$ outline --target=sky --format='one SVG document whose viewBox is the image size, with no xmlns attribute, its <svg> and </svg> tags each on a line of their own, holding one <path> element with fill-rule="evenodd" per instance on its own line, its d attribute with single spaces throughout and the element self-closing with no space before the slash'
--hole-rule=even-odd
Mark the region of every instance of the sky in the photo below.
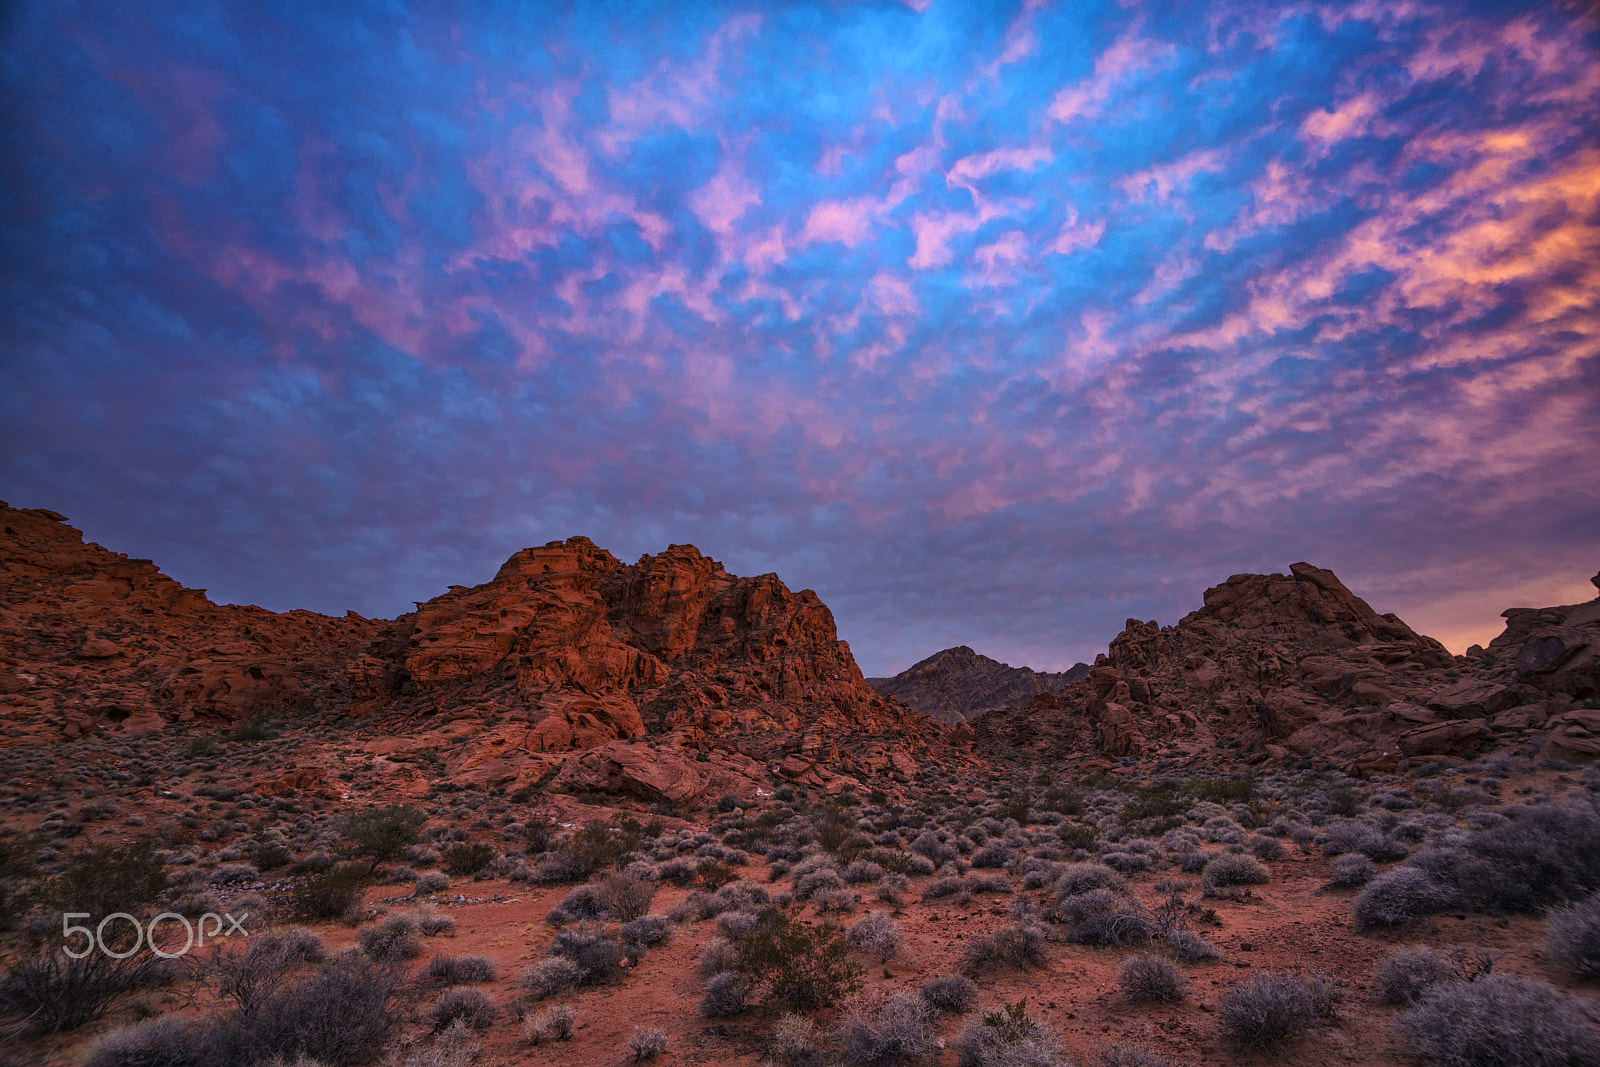
<svg viewBox="0 0 1600 1067">
<path fill-rule="evenodd" d="M 825 599 L 866 674 L 891 674 L 951 644 L 1043 670 L 1092 659 L 1132 616 L 1172 624 L 1231 574 L 1281 572 L 1300 559 L 1333 569 L 1358 595 L 1458 650 L 1498 634 L 1502 608 L 1587 601 L 1600 556 L 1600 31 L 1592 6 L 1513 2 L 1063 3 L 28 3 L 0 14 L 0 490 L 11 505 L 57 509 L 105 547 L 148 559 L 219 601 L 391 618 L 454 584 L 485 582 L 515 549 L 581 533 L 628 561 L 687 542 L 744 576 L 770 572 Z"/>
</svg>

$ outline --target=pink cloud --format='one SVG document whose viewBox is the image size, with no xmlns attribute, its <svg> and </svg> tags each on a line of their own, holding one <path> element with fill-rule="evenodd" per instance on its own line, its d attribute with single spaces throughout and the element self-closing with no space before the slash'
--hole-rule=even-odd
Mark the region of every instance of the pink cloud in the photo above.
<svg viewBox="0 0 1600 1067">
<path fill-rule="evenodd" d="M 824 200 L 814 206 L 799 238 L 801 244 L 820 242 L 840 242 L 851 248 L 870 237 L 873 222 L 880 209 L 878 202 L 867 197 L 847 200 Z"/>
<path fill-rule="evenodd" d="M 1376 92 L 1367 92 L 1346 100 L 1333 110 L 1319 109 L 1311 112 L 1303 121 L 1300 128 L 1303 139 L 1309 142 L 1319 142 L 1324 146 L 1346 139 L 1363 136 L 1372 133 L 1383 135 L 1389 131 L 1389 125 L 1374 122 L 1384 104 Z"/>
<path fill-rule="evenodd" d="M 1223 148 L 1195 151 L 1174 162 L 1156 165 L 1124 177 L 1117 182 L 1117 186 L 1130 200 L 1143 203 L 1153 190 L 1156 200 L 1169 203 L 1198 173 L 1214 173 L 1224 169 L 1230 152 Z"/>
<path fill-rule="evenodd" d="M 1066 255 L 1080 248 L 1090 248 L 1098 243 L 1105 230 L 1105 223 L 1102 219 L 1091 222 L 1081 222 L 1075 209 L 1069 208 L 1067 220 L 1049 246 L 1049 251 L 1057 254 Z"/>
<path fill-rule="evenodd" d="M 1116 89 L 1145 71 L 1155 69 L 1171 60 L 1177 50 L 1170 44 L 1138 37 L 1134 29 L 1121 36 L 1096 59 L 1092 73 L 1074 85 L 1057 92 L 1047 112 L 1049 118 L 1062 124 L 1095 117 L 1102 112 Z"/>
<path fill-rule="evenodd" d="M 1047 163 L 1054 159 L 1053 153 L 1044 145 L 1031 145 L 1026 147 L 999 149 L 984 153 L 966 156 L 956 161 L 946 175 L 947 184 L 957 187 L 965 187 L 975 191 L 975 182 L 1002 171 L 1031 170 L 1043 163 Z"/>
<path fill-rule="evenodd" d="M 650 74 L 632 86 L 608 91 L 609 123 L 597 133 L 597 142 L 609 155 L 621 152 L 645 130 L 661 125 L 675 125 L 687 129 L 697 128 L 706 112 L 727 91 L 722 82 L 721 69 L 743 40 L 759 35 L 762 20 L 759 14 L 748 13 L 732 16 L 709 36 L 704 53 L 687 64 L 672 64 L 664 61 Z"/>
<path fill-rule="evenodd" d="M 689 202 L 691 209 L 710 230 L 722 236 L 732 233 L 734 223 L 750 208 L 762 202 L 759 190 L 748 179 L 738 165 L 730 161 L 724 161 L 710 182 L 690 195 Z"/>
<path fill-rule="evenodd" d="M 1011 230 L 992 243 L 980 247 L 973 252 L 973 260 L 979 269 L 972 280 L 975 284 L 985 286 L 998 286 L 1012 284 L 1016 279 L 1016 268 L 1026 260 L 1028 248 L 1026 238 L 1020 230 Z"/>
<path fill-rule="evenodd" d="M 909 278 L 891 275 L 880 271 L 868 283 L 866 290 L 868 296 L 879 310 L 889 315 L 914 316 L 921 310 Z"/>
</svg>

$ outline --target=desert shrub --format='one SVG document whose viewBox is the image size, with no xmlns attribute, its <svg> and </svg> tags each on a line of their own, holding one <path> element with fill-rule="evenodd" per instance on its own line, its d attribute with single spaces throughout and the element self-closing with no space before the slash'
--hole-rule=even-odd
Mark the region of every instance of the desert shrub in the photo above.
<svg viewBox="0 0 1600 1067">
<path fill-rule="evenodd" d="M 563 957 L 551 957 L 535 962 L 524 969 L 519 979 L 521 985 L 533 999 L 541 999 L 560 994 L 576 987 L 582 982 L 583 973 L 576 963 Z"/>
<path fill-rule="evenodd" d="M 956 1039 L 959 1067 L 1054 1067 L 1058 1064 L 1059 1042 L 1049 1027 L 1032 1019 L 1026 1011 L 1026 998 L 999 1010 L 969 1019 Z"/>
<path fill-rule="evenodd" d="M 298 964 L 321 962 L 325 957 L 325 949 L 319 935 L 302 928 L 292 927 L 279 931 L 269 931 L 252 937 L 239 951 L 214 953 L 206 965 L 219 997 L 230 1002 L 239 1010 L 248 1012 L 283 981 L 286 975 Z"/>
<path fill-rule="evenodd" d="M 935 1049 L 935 1035 L 931 1023 L 932 1013 L 922 998 L 899 992 L 874 1005 L 858 1003 L 852 1005 L 839 1025 L 838 1038 L 844 1062 L 852 1067 L 883 1067 L 917 1061 Z"/>
<path fill-rule="evenodd" d="M 621 976 L 624 951 L 621 944 L 592 929 L 580 928 L 573 930 L 562 930 L 555 935 L 548 949 L 549 956 L 564 958 L 575 964 L 579 972 L 579 984 L 590 985 L 613 981 Z"/>
<path fill-rule="evenodd" d="M 1584 901 L 1553 910 L 1548 915 L 1546 946 L 1551 958 L 1576 975 L 1589 978 L 1600 977 L 1600 893 L 1595 893 Z"/>
<path fill-rule="evenodd" d="M 1262 884 L 1270 880 L 1269 871 L 1254 857 L 1245 854 L 1221 853 L 1211 858 L 1204 867 L 1201 878 L 1202 894 L 1208 896 L 1219 895 L 1219 891 L 1233 887 Z"/>
<path fill-rule="evenodd" d="M 339 918 L 360 903 L 364 891 L 371 878 L 369 869 L 358 863 L 343 863 L 305 877 L 289 894 L 288 904 L 291 913 L 308 920 L 325 920 Z"/>
<path fill-rule="evenodd" d="M 334 1063 L 359 1062 L 389 1041 L 401 1021 L 394 1004 L 404 974 L 396 965 L 375 963 L 357 954 L 334 957 L 317 973 L 299 982 L 279 985 L 247 1011 L 236 1011 L 218 1023 L 209 1036 L 214 1062 L 255 1064 L 275 1058 L 293 1061 L 297 1056 Z"/>
<path fill-rule="evenodd" d="M 158 847 L 151 839 L 142 838 L 127 844 L 104 846 L 79 851 L 70 858 L 60 873 L 48 881 L 45 895 L 50 902 L 59 905 L 62 911 L 78 913 L 87 912 L 97 921 L 104 916 L 118 912 L 141 914 L 149 911 L 167 884 L 165 861 L 156 854 Z M 131 926 L 121 924 L 131 935 Z"/>
<path fill-rule="evenodd" d="M 946 1013 L 963 1013 L 972 1009 L 977 1002 L 978 992 L 973 982 L 964 976 L 955 974 L 947 974 L 933 977 L 923 982 L 919 988 L 919 994 L 934 1011 Z"/>
<path fill-rule="evenodd" d="M 1220 958 L 1221 952 L 1216 946 L 1194 931 L 1185 929 L 1170 930 L 1161 940 L 1173 954 L 1185 963 L 1200 963 Z"/>
<path fill-rule="evenodd" d="M 576 1016 L 575 1010 L 565 1005 L 555 1005 L 527 1018 L 524 1022 L 523 1033 L 526 1040 L 536 1046 L 548 1041 L 563 1041 L 570 1040 L 573 1032 Z"/>
<path fill-rule="evenodd" d="M 35 950 L 14 961 L 0 981 L 0 1013 L 18 1019 L 20 1031 L 53 1032 L 76 1029 L 101 1017 L 122 995 L 166 982 L 173 972 L 172 962 L 142 951 L 120 959 L 96 950 L 78 959 L 69 958 L 56 944 L 41 943 Z M 120 926 L 131 931 L 130 925 L 124 922 L 106 926 L 108 935 Z"/>
<path fill-rule="evenodd" d="M 1252 855 L 1263 861 L 1272 861 L 1281 859 L 1284 854 L 1283 844 L 1275 837 L 1257 834 L 1249 836 L 1246 841 L 1246 846 Z"/>
<path fill-rule="evenodd" d="M 1364 854 L 1352 853 L 1336 857 L 1331 866 L 1333 876 L 1324 888 L 1336 889 L 1341 888 L 1357 888 L 1368 884 L 1377 874 L 1376 864 Z"/>
<path fill-rule="evenodd" d="M 756 915 L 748 912 L 728 911 L 717 916 L 717 928 L 720 935 L 728 941 L 734 941 L 748 935 L 754 928 L 756 921 Z"/>
<path fill-rule="evenodd" d="M 927 901 L 948 898 L 966 890 L 967 886 L 963 879 L 956 877 L 941 877 L 924 886 L 921 899 Z"/>
<path fill-rule="evenodd" d="M 1100 863 L 1083 862 L 1066 864 L 1061 870 L 1054 887 L 1054 892 L 1058 900 L 1068 897 L 1076 896 L 1098 889 L 1121 891 L 1127 883 L 1123 875 Z"/>
<path fill-rule="evenodd" d="M 544 919 L 547 924 L 558 927 L 571 922 L 597 919 L 607 915 L 607 909 L 596 884 L 583 884 L 572 889 L 557 907 L 551 910 Z"/>
<path fill-rule="evenodd" d="M 439 914 L 428 914 L 420 917 L 418 921 L 420 933 L 430 937 L 444 935 L 454 936 L 456 929 L 456 920 L 451 916 Z"/>
<path fill-rule="evenodd" d="M 652 1059 L 666 1050 L 669 1044 L 667 1034 L 661 1028 L 636 1028 L 629 1040 L 628 1047 L 635 1062 Z"/>
<path fill-rule="evenodd" d="M 1358 929 L 1366 929 L 1376 926 L 1409 926 L 1421 923 L 1430 915 L 1453 905 L 1458 900 L 1455 892 L 1436 882 L 1423 871 L 1414 867 L 1399 867 L 1383 873 L 1371 881 L 1354 902 L 1353 915 Z"/>
<path fill-rule="evenodd" d="M 343 829 L 345 835 L 353 840 L 358 853 L 372 858 L 373 866 L 394 859 L 420 840 L 420 829 L 427 819 L 425 812 L 409 804 L 394 804 L 383 807 L 371 808 L 346 818 Z"/>
<path fill-rule="evenodd" d="M 960 970 L 970 977 L 1001 966 L 1013 966 L 1019 968 L 1043 963 L 1046 932 L 1042 927 L 1032 922 L 1024 921 L 1005 925 L 987 933 L 976 934 L 969 938 L 960 960 Z"/>
<path fill-rule="evenodd" d="M 1600 1030 L 1576 1001 L 1541 980 L 1504 975 L 1491 975 L 1474 982 L 1448 981 L 1426 988 L 1416 1006 L 1400 1014 L 1396 1027 L 1418 1057 L 1442 1067 L 1593 1067 L 1600 1062 Z"/>
<path fill-rule="evenodd" d="M 1157 1054 L 1142 1045 L 1114 1042 L 1100 1049 L 1095 1060 L 1095 1067 L 1180 1067 L 1180 1065 Z"/>
<path fill-rule="evenodd" d="M 221 864 L 212 871 L 209 877 L 211 883 L 217 885 L 229 885 L 239 883 L 258 881 L 260 874 L 258 868 L 251 864 L 238 864 Z"/>
<path fill-rule="evenodd" d="M 773 1031 L 771 1047 L 772 1056 L 781 1067 L 820 1067 L 822 1056 L 818 1043 L 815 1022 L 808 1017 L 795 1013 L 785 1013 Z"/>
<path fill-rule="evenodd" d="M 1145 953 L 1126 959 L 1119 974 L 1118 982 L 1125 996 L 1132 1002 L 1174 1002 L 1182 999 L 1184 983 L 1180 974 L 1171 962 L 1161 956 Z"/>
<path fill-rule="evenodd" d="M 1108 889 L 1097 889 L 1062 899 L 1054 906 L 1054 918 L 1067 926 L 1067 939 L 1072 942 L 1101 946 L 1125 947 L 1146 942 L 1153 932 L 1153 921 L 1149 913 L 1135 902 L 1120 897 Z"/>
<path fill-rule="evenodd" d="M 660 864 L 656 869 L 657 877 L 680 888 L 686 887 L 693 883 L 697 874 L 697 868 L 694 862 L 685 858 L 676 858 Z"/>
<path fill-rule="evenodd" d="M 393 914 L 374 926 L 364 928 L 358 934 L 357 939 L 362 951 L 375 961 L 384 962 L 414 959 L 423 953 L 419 925 L 413 917 Z"/>
<path fill-rule="evenodd" d="M 699 974 L 701 978 L 708 979 L 717 974 L 738 967 L 738 952 L 733 941 L 722 937 L 714 937 L 706 942 L 702 947 L 699 963 Z"/>
<path fill-rule="evenodd" d="M 647 915 L 628 922 L 623 923 L 620 929 L 620 936 L 623 942 L 640 944 L 651 947 L 666 943 L 672 938 L 673 926 L 669 918 L 663 915 Z"/>
<path fill-rule="evenodd" d="M 813 903 L 819 915 L 847 913 L 854 910 L 858 902 L 856 894 L 846 888 L 822 891 L 812 896 Z"/>
<path fill-rule="evenodd" d="M 452 875 L 461 876 L 473 875 L 488 865 L 495 857 L 495 848 L 487 842 L 458 842 L 444 849 L 441 855 L 441 863 L 445 871 Z"/>
<path fill-rule="evenodd" d="M 542 881 L 559 882 L 574 882 L 586 880 L 603 869 L 620 865 L 625 857 L 639 848 L 643 839 L 639 832 L 627 825 L 610 825 L 594 822 L 577 831 L 546 852 L 538 864 L 538 875 Z"/>
<path fill-rule="evenodd" d="M 426 970 L 427 977 L 453 985 L 495 981 L 498 976 L 497 966 L 491 958 L 481 955 L 465 955 L 461 956 L 438 956 L 431 960 Z"/>
<path fill-rule="evenodd" d="M 1320 975 L 1309 980 L 1293 975 L 1262 971 L 1230 988 L 1218 1004 L 1218 1014 L 1223 1035 L 1238 1047 L 1250 1049 L 1272 1046 L 1293 1038 L 1332 1014 L 1338 998 L 1330 981 Z"/>
<path fill-rule="evenodd" d="M 875 911 L 852 924 L 845 935 L 849 945 L 868 954 L 881 963 L 887 963 L 902 947 L 903 939 L 900 927 L 887 912 Z"/>
<path fill-rule="evenodd" d="M 878 864 L 862 859 L 858 859 L 847 866 L 841 875 L 847 884 L 858 885 L 878 882 L 884 875 L 884 868 Z"/>
<path fill-rule="evenodd" d="M 849 945 L 834 926 L 809 927 L 797 921 L 789 910 L 771 906 L 760 914 L 752 932 L 736 944 L 734 969 L 750 978 L 753 986 L 765 989 L 767 998 L 796 1011 L 807 1011 L 835 1004 L 860 988 L 861 967 L 849 958 Z"/>
<path fill-rule="evenodd" d="M 206 1028 L 204 1023 L 174 1016 L 161 1016 L 112 1031 L 95 1042 L 83 1062 L 83 1067 L 203 1067 L 206 1050 Z"/>
<path fill-rule="evenodd" d="M 451 884 L 449 876 L 444 871 L 428 871 L 419 875 L 414 885 L 414 894 L 419 897 L 441 892 L 449 888 Z"/>
<path fill-rule="evenodd" d="M 1600 810 L 1593 799 L 1573 799 L 1558 802 L 1502 809 L 1510 821 L 1505 825 L 1473 834 L 1467 848 L 1488 862 L 1499 876 L 1494 883 L 1473 894 L 1467 886 L 1456 887 L 1486 906 L 1516 910 L 1537 910 L 1562 901 L 1583 897 L 1600 887 Z"/>
<path fill-rule="evenodd" d="M 844 883 L 835 869 L 828 867 L 811 871 L 797 878 L 794 884 L 794 897 L 798 900 L 809 900 L 821 893 L 844 890 Z"/>
<path fill-rule="evenodd" d="M 433 1031 L 437 1033 L 444 1030 L 457 1020 L 461 1020 L 469 1028 L 476 1031 L 487 1029 L 499 1013 L 499 1009 L 493 997 L 482 990 L 466 986 L 458 986 L 445 991 L 429 1011 L 429 1018 Z"/>
<path fill-rule="evenodd" d="M 701 1001 L 700 1009 L 702 1014 L 711 1017 L 722 1017 L 736 1015 L 745 1010 L 749 984 L 746 976 L 730 971 L 723 971 L 711 977 Z"/>
<path fill-rule="evenodd" d="M 974 852 L 970 860 L 972 867 L 982 869 L 990 869 L 1003 868 L 1015 861 L 1017 857 L 1014 850 L 999 843 L 991 843 Z"/>
<path fill-rule="evenodd" d="M 939 836 L 932 831 L 925 831 L 914 839 L 909 847 L 910 851 L 925 858 L 936 866 L 955 860 L 958 854 L 954 847 L 940 840 Z"/>
<path fill-rule="evenodd" d="M 1373 973 L 1374 997 L 1378 1002 L 1393 1005 L 1410 1005 L 1419 1001 L 1424 993 L 1435 984 L 1457 978 L 1455 964 L 1445 952 L 1425 946 L 1393 950 L 1381 960 Z"/>
</svg>

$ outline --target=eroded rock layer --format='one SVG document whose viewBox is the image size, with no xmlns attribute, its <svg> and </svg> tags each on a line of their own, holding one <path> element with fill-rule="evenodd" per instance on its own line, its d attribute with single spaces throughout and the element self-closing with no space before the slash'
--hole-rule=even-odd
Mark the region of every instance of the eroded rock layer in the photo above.
<svg viewBox="0 0 1600 1067">
<path fill-rule="evenodd" d="M 0 695 L 13 745 L 106 731 L 137 732 L 183 723 L 206 729 L 265 714 L 289 725 L 351 719 L 368 756 L 401 774 L 421 760 L 462 780 L 491 785 L 534 781 L 683 802 L 707 790 L 748 791 L 772 775 L 836 788 L 858 775 L 906 779 L 928 759 L 951 755 L 947 730 L 868 686 L 820 599 L 811 590 L 791 591 L 774 575 L 738 578 L 691 546 L 677 546 L 628 566 L 582 536 L 517 552 L 482 586 L 457 587 L 391 622 L 221 605 L 163 575 L 154 565 L 88 543 L 55 512 L 0 507 Z"/>
<path fill-rule="evenodd" d="M 1418 634 L 1395 615 L 1379 615 L 1327 570 L 1297 562 L 1287 575 L 1238 575 L 1205 592 L 1203 606 L 1170 627 L 1131 619 L 1083 681 L 977 720 L 980 750 L 993 755 L 1022 751 L 1041 756 L 1093 752 L 1108 758 L 1176 759 L 1191 763 L 1226 758 L 1324 757 L 1351 771 L 1391 768 L 1402 758 L 1464 755 L 1497 745 L 1546 738 L 1552 754 L 1578 755 L 1600 731 L 1600 714 L 1575 704 L 1592 686 L 1600 602 L 1539 612 L 1508 611 L 1509 628 L 1485 656 L 1454 657 L 1435 640 Z"/>
</svg>

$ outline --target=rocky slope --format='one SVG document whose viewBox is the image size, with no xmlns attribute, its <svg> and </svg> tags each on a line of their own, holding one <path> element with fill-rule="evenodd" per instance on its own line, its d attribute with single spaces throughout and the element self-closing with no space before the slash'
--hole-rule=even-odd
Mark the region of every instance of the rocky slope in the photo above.
<svg viewBox="0 0 1600 1067">
<path fill-rule="evenodd" d="M 825 606 L 812 591 L 791 592 L 775 575 L 739 578 L 687 545 L 627 565 L 581 536 L 517 552 L 487 584 L 453 588 L 392 622 L 220 605 L 162 575 L 154 564 L 89 544 L 55 512 L 0 507 L 0 704 L 11 727 L 4 743 L 23 744 L 102 732 L 132 733 L 172 726 L 205 729 L 267 714 L 287 726 L 341 721 L 377 768 L 413 784 L 431 773 L 481 785 L 532 784 L 573 791 L 625 791 L 677 803 L 716 791 L 748 792 L 775 776 L 838 788 L 854 775 L 906 780 L 927 759 L 953 756 L 944 728 L 868 687 Z"/>
<path fill-rule="evenodd" d="M 1509 611 L 1507 632 L 1479 656 L 1458 658 L 1393 615 L 1379 615 L 1327 570 L 1297 562 L 1288 575 L 1238 575 L 1205 592 L 1203 606 L 1169 627 L 1131 619 L 1082 682 L 978 719 L 979 749 L 989 755 L 1059 756 L 1073 752 L 1180 762 L 1323 756 L 1346 770 L 1361 772 L 1393 767 L 1403 758 L 1466 754 L 1484 748 L 1538 740 L 1551 755 L 1589 759 L 1600 752 L 1600 715 L 1591 708 L 1600 649 L 1600 600 L 1567 608 Z"/>
<path fill-rule="evenodd" d="M 1013 667 L 980 654 L 965 645 L 946 649 L 924 659 L 891 678 L 867 678 L 868 683 L 880 694 L 899 698 L 917 710 L 945 723 L 967 722 L 991 710 L 1019 703 L 1042 693 L 1055 692 L 1088 674 L 1089 666 L 1080 662 L 1065 672 L 1038 672 L 1026 667 Z"/>
</svg>

